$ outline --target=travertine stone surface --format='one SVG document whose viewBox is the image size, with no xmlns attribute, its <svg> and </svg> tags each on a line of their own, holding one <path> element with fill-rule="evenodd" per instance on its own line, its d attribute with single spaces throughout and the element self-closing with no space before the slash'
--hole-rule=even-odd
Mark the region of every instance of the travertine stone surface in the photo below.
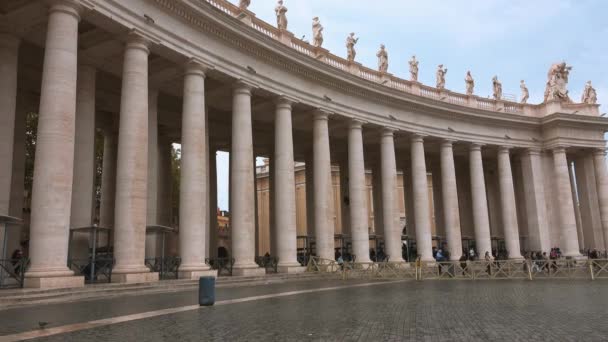
<svg viewBox="0 0 608 342">
<path fill-rule="evenodd" d="M 323 112 L 316 112 L 314 115 L 313 132 L 313 165 L 314 171 L 313 175 L 314 179 L 314 227 L 315 231 L 316 251 L 317 256 L 326 259 L 334 260 L 334 246 L 333 215 L 331 201 L 333 201 L 333 194 L 331 175 L 330 153 L 328 123 L 328 114 Z"/>
<path fill-rule="evenodd" d="M 149 53 L 148 42 L 136 35 L 130 35 L 126 44 L 124 55 L 118 150 L 117 165 L 115 210 L 114 243 L 114 255 L 116 262 L 112 276 L 112 282 L 130 282 L 138 280 L 144 275 L 136 275 L 148 273 L 149 269 L 144 264 L 147 209 L 148 113 L 148 57 Z"/>
<path fill-rule="evenodd" d="M 536 251 L 549 252 L 551 247 L 550 242 L 548 221 L 546 209 L 544 182 L 544 174 L 542 168 L 540 150 L 536 149 L 529 149 L 524 152 L 521 160 L 525 195 L 525 202 L 527 215 L 529 247 L 530 251 Z"/>
<path fill-rule="evenodd" d="M 101 195 L 99 221 L 99 226 L 106 228 L 114 228 L 114 204 L 116 188 L 116 171 L 118 147 L 118 139 L 117 132 L 111 129 L 109 129 L 104 132 L 104 142 L 102 168 Z"/>
<path fill-rule="evenodd" d="M 476 245 L 478 256 L 483 259 L 486 252 L 492 252 L 488 209 L 482 157 L 481 150 L 481 145 L 477 144 L 471 144 L 469 151 L 469 162 L 471 189 L 472 206 Z"/>
<path fill-rule="evenodd" d="M 462 254 L 462 245 L 460 223 L 459 206 L 456 179 L 453 150 L 453 141 L 449 140 L 444 140 L 441 144 L 441 175 L 442 195 L 444 218 L 445 232 L 450 256 L 450 260 L 458 260 Z"/>
<path fill-rule="evenodd" d="M 362 130 L 362 122 L 354 120 L 350 122 L 348 137 L 348 187 L 350 215 L 350 225 L 353 253 L 356 257 L 356 262 L 370 262 L 369 249 L 368 215 L 367 208 L 367 188 L 365 174 L 364 156 Z"/>
<path fill-rule="evenodd" d="M 401 242 L 401 228 L 399 224 L 399 213 L 396 206 L 397 184 L 397 175 L 394 140 L 394 130 L 389 128 L 383 128 L 381 135 L 381 153 L 382 193 L 382 212 L 384 231 L 385 253 L 390 256 L 390 262 L 403 262 Z"/>
<path fill-rule="evenodd" d="M 563 255 L 569 257 L 578 257 L 580 256 L 575 215 L 574 210 L 572 196 L 572 191 L 569 177 L 568 164 L 566 157 L 566 150 L 562 147 L 553 148 L 553 158 L 555 177 L 556 192 L 559 209 L 560 227 L 559 225 L 560 247 Z"/>
<path fill-rule="evenodd" d="M 29 250 L 31 265 L 26 274 L 25 287 L 61 287 L 67 284 L 71 286 L 84 286 L 83 277 L 72 278 L 73 272 L 67 268 L 68 233 L 70 214 L 73 173 L 77 77 L 77 52 L 79 13 L 80 9 L 71 2 L 54 2 L 49 10 L 41 92 L 32 196 L 32 207 Z M 61 277 L 61 281 L 50 278 Z"/>
<path fill-rule="evenodd" d="M 597 191 L 599 202 L 604 244 L 604 249 L 608 249 L 608 171 L 606 165 L 606 154 L 604 150 L 595 150 L 593 155 L 594 157 L 595 177 L 597 185 Z"/>
<path fill-rule="evenodd" d="M 506 247 L 509 259 L 522 259 L 520 248 L 519 232 L 515 199 L 515 196 L 509 149 L 501 145 L 498 151 L 498 167 L 499 187 L 501 202 L 503 228 Z"/>
<path fill-rule="evenodd" d="M 205 110 L 205 67 L 195 62 L 190 62 L 186 67 L 184 78 L 181 151 L 180 190 L 180 204 L 179 211 L 180 221 L 179 242 L 181 261 L 179 277 L 192 279 L 201 271 L 209 270 L 209 266 L 205 264 L 205 249 L 201 247 L 206 245 L 207 239 L 205 228 L 207 221 L 208 190 L 206 181 L 208 160 L 207 149 Z"/>
<path fill-rule="evenodd" d="M 416 235 L 417 251 L 422 261 L 434 261 L 432 253 L 432 242 L 428 192 L 428 185 L 424 145 L 423 137 L 419 135 L 413 135 L 411 138 L 411 160 L 412 164 L 411 168 L 413 191 L 413 205 Z"/>
</svg>

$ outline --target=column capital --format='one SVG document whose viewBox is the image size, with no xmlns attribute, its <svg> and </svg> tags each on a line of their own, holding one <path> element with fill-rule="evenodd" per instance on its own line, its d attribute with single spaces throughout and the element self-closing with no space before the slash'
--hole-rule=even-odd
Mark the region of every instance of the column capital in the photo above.
<svg viewBox="0 0 608 342">
<path fill-rule="evenodd" d="M 252 84 L 244 80 L 241 79 L 236 81 L 233 85 L 233 93 L 236 94 L 245 94 L 250 96 L 253 89 L 257 88 Z"/>
<path fill-rule="evenodd" d="M 327 121 L 332 113 L 326 110 L 320 108 L 316 108 L 318 109 L 313 110 L 313 116 L 314 120 L 323 120 Z"/>
<path fill-rule="evenodd" d="M 354 118 L 351 118 L 349 122 L 349 128 L 352 129 L 362 129 L 362 127 L 366 122 L 362 120 Z"/>
<path fill-rule="evenodd" d="M 542 153 L 542 149 L 539 147 L 530 147 L 525 149 L 525 152 L 530 155 L 540 155 Z"/>
<path fill-rule="evenodd" d="M 559 153 L 566 153 L 566 146 L 560 145 L 553 147 L 552 150 L 554 154 Z"/>
<path fill-rule="evenodd" d="M 502 146 L 498 146 L 498 152 L 499 154 L 503 154 L 504 153 L 509 154 L 509 152 L 511 148 L 512 147 L 508 146 L 500 145 Z"/>
<path fill-rule="evenodd" d="M 128 49 L 139 49 L 143 51 L 147 54 L 151 53 L 149 49 L 150 44 L 150 40 L 147 38 L 138 30 L 133 29 L 127 34 L 125 48 Z"/>
<path fill-rule="evenodd" d="M 74 16 L 79 22 L 81 18 L 81 13 L 83 12 L 84 8 L 81 2 L 77 0 L 47 0 L 49 7 L 49 13 L 56 12 L 62 12 Z"/>
<path fill-rule="evenodd" d="M 389 126 L 383 126 L 382 129 L 381 133 L 383 137 L 388 137 L 386 136 L 394 137 L 394 132 L 398 130 L 397 129 Z"/>
<path fill-rule="evenodd" d="M 290 109 L 291 111 L 293 104 L 299 102 L 294 98 L 282 94 L 277 96 L 274 100 L 274 102 L 277 108 L 281 108 Z"/>
<path fill-rule="evenodd" d="M 452 148 L 454 143 L 458 142 L 457 141 L 456 139 L 444 138 L 446 139 L 442 139 L 440 145 L 442 147 L 448 147 Z"/>
<path fill-rule="evenodd" d="M 471 142 L 469 146 L 469 150 L 472 151 L 481 151 L 481 150 L 484 145 L 484 144 L 473 142 Z"/>
<path fill-rule="evenodd" d="M 423 142 L 426 135 L 421 134 L 417 133 L 412 133 L 411 137 L 410 138 L 411 142 Z"/>
<path fill-rule="evenodd" d="M 596 156 L 600 156 L 605 157 L 606 155 L 606 149 L 602 148 L 595 148 L 597 149 L 593 149 L 593 155 Z"/>
<path fill-rule="evenodd" d="M 205 78 L 208 71 L 212 70 L 214 67 L 208 64 L 197 58 L 190 58 L 184 65 L 184 75 L 199 75 Z"/>
</svg>

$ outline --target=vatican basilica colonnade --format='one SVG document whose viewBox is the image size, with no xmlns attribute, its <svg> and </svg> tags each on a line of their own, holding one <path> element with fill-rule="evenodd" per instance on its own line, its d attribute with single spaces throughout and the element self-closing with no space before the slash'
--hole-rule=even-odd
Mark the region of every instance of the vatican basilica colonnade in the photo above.
<svg viewBox="0 0 608 342">
<path fill-rule="evenodd" d="M 558 246 L 566 257 L 580 257 L 582 249 L 608 249 L 608 175 L 606 170 L 604 133 L 608 126 L 608 119 L 600 116 L 593 88 L 582 103 L 574 103 L 565 91 L 569 66 L 556 64 L 549 71 L 545 102 L 536 105 L 503 99 L 500 82 L 494 79 L 494 100 L 476 96 L 469 80 L 466 95 L 445 89 L 443 67 L 437 68 L 437 86 L 419 84 L 415 59 L 410 81 L 389 74 L 387 50 L 379 50 L 377 71 L 356 62 L 354 34 L 347 40 L 348 59 L 336 56 L 322 47 L 322 25 L 316 19 L 312 45 L 289 33 L 283 4 L 277 6 L 278 28 L 258 19 L 242 0 L 240 7 L 223 0 L 13 0 L 0 3 L 0 215 L 22 217 L 24 164 L 24 117 L 27 112 L 39 113 L 27 250 L 31 263 L 25 275 L 25 286 L 42 288 L 83 286 L 85 280 L 67 268 L 69 228 L 97 225 L 111 229 L 114 264 L 112 282 L 139 282 L 159 279 L 145 266 L 147 226 L 174 226 L 169 210 L 171 143 L 182 144 L 176 252 L 181 259 L 180 279 L 215 274 L 204 260 L 217 254 L 217 151 L 230 152 L 230 250 L 236 276 L 265 273 L 255 262 L 256 253 L 256 157 L 268 157 L 271 200 L 271 254 L 279 258 L 278 272 L 302 272 L 297 256 L 296 165 L 305 165 L 307 234 L 314 237 L 316 256 L 334 259 L 334 220 L 341 214 L 342 232 L 347 232 L 358 262 L 370 262 L 370 200 L 374 205 L 373 232 L 381 237 L 390 262 L 403 263 L 399 202 L 404 201 L 406 231 L 422 260 L 432 261 L 433 235 L 441 235 L 452 259 L 461 257 L 464 237 L 472 239 L 479 254 L 492 250 L 492 237 L 503 239 L 509 259 L 522 259 L 522 251 L 546 251 Z M 94 202 L 95 129 L 103 131 L 103 161 L 98 222 Z M 332 168 L 339 170 L 341 195 L 333 194 Z M 7 234 L 8 251 L 20 240 Z M 349 199 L 337 209 L 333 197 Z M 372 178 L 373 196 L 368 196 L 368 176 Z M 403 191 L 397 191 L 399 173 Z"/>
</svg>

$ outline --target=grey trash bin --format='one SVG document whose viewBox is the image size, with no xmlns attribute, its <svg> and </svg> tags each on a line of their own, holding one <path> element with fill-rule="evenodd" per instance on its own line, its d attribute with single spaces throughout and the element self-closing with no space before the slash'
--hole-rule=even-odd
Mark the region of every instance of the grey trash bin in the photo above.
<svg viewBox="0 0 608 342">
<path fill-rule="evenodd" d="M 199 282 L 199 306 L 210 306 L 214 305 L 215 299 L 215 277 L 205 276 L 207 277 L 200 277 Z"/>
</svg>

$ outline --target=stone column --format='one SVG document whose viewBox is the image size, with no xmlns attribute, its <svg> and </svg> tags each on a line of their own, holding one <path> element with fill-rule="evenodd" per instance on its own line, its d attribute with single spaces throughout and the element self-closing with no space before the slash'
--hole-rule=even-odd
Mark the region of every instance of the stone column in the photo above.
<svg viewBox="0 0 608 342">
<path fill-rule="evenodd" d="M 305 160 L 305 177 L 306 207 L 306 224 L 307 236 L 311 236 L 315 233 L 314 224 L 315 221 L 314 216 L 315 213 L 314 208 L 314 174 L 313 157 L 312 153 L 307 153 Z M 304 246 L 307 248 L 310 246 Z"/>
<path fill-rule="evenodd" d="M 279 260 L 278 271 L 282 273 L 293 273 L 305 271 L 297 261 L 297 240 L 295 182 L 292 122 L 292 102 L 284 98 L 279 98 L 276 103 L 275 122 L 275 138 L 274 157 L 272 161 L 274 168 L 274 208 L 270 215 L 274 215 L 275 233 L 274 239 Z"/>
<path fill-rule="evenodd" d="M 413 135 L 411 139 L 412 185 L 413 201 L 415 214 L 414 214 L 417 248 L 417 252 L 422 261 L 433 261 L 432 248 L 432 241 L 430 215 L 428 192 L 428 183 L 425 156 L 423 137 L 419 135 Z"/>
<path fill-rule="evenodd" d="M 218 239 L 218 226 L 217 211 L 218 207 L 217 202 L 217 173 L 216 148 L 209 149 L 209 182 L 210 186 L 209 191 L 209 213 L 210 217 L 209 236 L 209 242 L 208 257 L 211 258 L 217 257 Z"/>
<path fill-rule="evenodd" d="M 471 185 L 471 196 L 476 247 L 479 259 L 483 259 L 486 252 L 492 253 L 489 218 L 485 180 L 484 175 L 481 148 L 480 144 L 474 143 L 470 145 L 469 154 Z"/>
<path fill-rule="evenodd" d="M 148 142 L 147 185 L 146 226 L 152 226 L 160 224 L 157 219 L 159 206 L 158 203 L 158 184 L 159 180 L 158 147 L 158 98 L 159 92 L 155 89 L 149 89 L 148 96 Z M 145 244 L 145 258 L 155 258 L 161 256 L 162 242 L 161 234 L 157 233 L 147 233 Z"/>
<path fill-rule="evenodd" d="M 450 260 L 458 260 L 462 255 L 462 243 L 460 221 L 457 187 L 453 150 L 453 141 L 449 140 L 444 140 L 441 144 L 441 154 L 440 152 L 442 196 L 444 220 L 445 231 L 448 244 L 448 248 L 450 256 Z"/>
<path fill-rule="evenodd" d="M 381 163 L 382 185 L 382 213 L 384 228 L 385 249 L 388 256 L 389 254 L 389 262 L 403 262 L 402 253 L 401 230 L 399 224 L 398 208 L 396 207 L 397 191 L 397 174 L 395 153 L 394 140 L 394 130 L 387 128 L 382 129 L 381 146 Z"/>
<path fill-rule="evenodd" d="M 553 149 L 553 154 L 555 181 L 557 196 L 557 200 L 559 204 L 560 230 L 560 239 L 561 245 L 557 247 L 561 249 L 563 255 L 567 257 L 580 257 L 575 215 L 574 210 L 571 185 L 569 177 L 568 164 L 566 157 L 566 152 L 564 147 L 558 147 Z"/>
<path fill-rule="evenodd" d="M 9 34 L 0 33 L 0 215 L 7 215 L 9 214 L 12 173 L 14 134 L 17 94 L 17 82 L 18 54 L 20 42 L 19 38 Z"/>
<path fill-rule="evenodd" d="M 74 277 L 73 272 L 67 268 L 68 234 L 70 215 L 72 183 L 73 177 L 77 75 L 77 51 L 78 29 L 80 6 L 71 1 L 57 1 L 52 4 L 49 11 L 43 68 L 33 185 L 29 249 L 31 265 L 26 274 L 25 287 L 46 288 L 62 288 L 84 286 L 84 276 Z"/>
<path fill-rule="evenodd" d="M 386 242 L 386 236 L 384 230 L 382 210 L 382 185 L 381 168 L 381 164 L 377 157 L 372 164 L 372 201 L 374 229 L 376 236 L 381 236 L 383 241 Z M 386 251 L 384 247 L 383 252 L 385 255 Z"/>
<path fill-rule="evenodd" d="M 331 167 L 328 122 L 328 114 L 318 110 L 314 115 L 313 130 L 313 165 L 314 169 L 313 173 L 314 181 L 314 207 L 316 254 L 319 258 L 334 260 L 334 226 L 331 200 L 333 202 L 333 186 L 331 176 Z"/>
<path fill-rule="evenodd" d="M 265 270 L 259 267 L 255 262 L 255 205 L 254 201 L 255 191 L 253 177 L 253 165 L 252 161 L 253 151 L 251 102 L 251 86 L 238 81 L 235 85 L 233 94 L 232 133 L 231 156 L 230 193 L 232 256 L 235 260 L 233 275 L 241 275 L 245 276 L 265 274 Z"/>
<path fill-rule="evenodd" d="M 111 281 L 128 283 L 158 280 L 158 273 L 150 273 L 148 268 L 144 265 L 147 211 L 148 141 L 148 111 L 149 107 L 148 86 L 148 59 L 149 51 L 147 41 L 136 35 L 131 35 L 126 43 L 124 55 L 117 164 L 114 242 L 114 256 L 116 260 Z"/>
<path fill-rule="evenodd" d="M 502 219 L 505 242 L 509 259 L 522 259 L 520 248 L 519 230 L 518 226 L 516 206 L 512 172 L 510 159 L 509 148 L 501 145 L 498 150 L 498 172 L 502 214 Z"/>
<path fill-rule="evenodd" d="M 604 242 L 604 251 L 608 251 L 608 171 L 606 165 L 606 154 L 605 150 L 596 150 L 593 155 L 594 159 L 595 175 L 597 186 L 597 190 L 603 234 Z"/>
<path fill-rule="evenodd" d="M 101 193 L 99 226 L 106 228 L 114 228 L 114 218 L 116 183 L 116 171 L 117 157 L 118 141 L 117 133 L 112 129 L 107 129 L 104 133 L 104 146 L 102 166 Z"/>
<path fill-rule="evenodd" d="M 179 219 L 180 224 L 179 237 L 180 254 L 182 261 L 179 270 L 179 278 L 196 279 L 204 275 L 216 276 L 218 271 L 211 271 L 205 263 L 205 246 L 207 242 L 205 227 L 207 223 L 208 207 L 207 209 L 208 191 L 206 187 L 206 170 L 208 159 L 205 134 L 206 130 L 205 109 L 205 67 L 195 62 L 190 62 L 186 67 L 184 79 L 182 126 L 180 198 Z"/>
<path fill-rule="evenodd" d="M 542 166 L 541 161 L 541 152 L 537 149 L 531 148 L 526 151 L 522 157 L 522 166 L 528 227 L 529 245 L 531 251 L 536 251 L 549 252 L 551 247 L 550 242 L 548 222 L 546 207 L 545 192 Z"/>
<path fill-rule="evenodd" d="M 367 201 L 367 188 L 365 172 L 364 153 L 362 131 L 362 122 L 355 120 L 351 120 L 348 136 L 348 169 L 349 203 L 350 214 L 349 216 L 353 253 L 356 257 L 356 262 L 365 263 L 370 263 L 368 222 Z"/>
</svg>

